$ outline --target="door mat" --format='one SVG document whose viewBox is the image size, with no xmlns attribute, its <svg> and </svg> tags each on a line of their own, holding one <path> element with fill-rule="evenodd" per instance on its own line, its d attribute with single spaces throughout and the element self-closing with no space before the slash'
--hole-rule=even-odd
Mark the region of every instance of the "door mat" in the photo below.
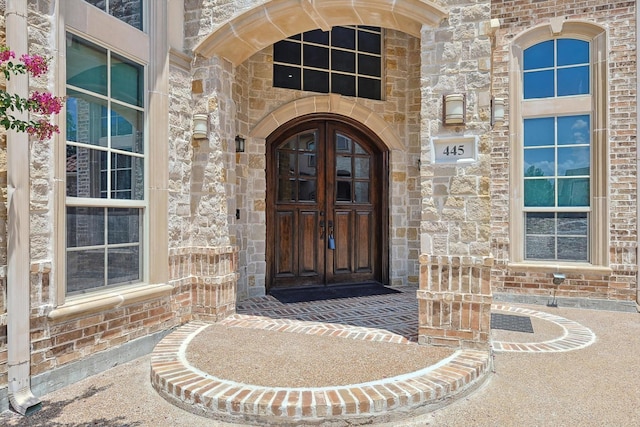
<svg viewBox="0 0 640 427">
<path fill-rule="evenodd" d="M 531 318 L 526 316 L 510 315 L 498 313 L 491 313 L 491 328 L 519 332 L 534 333 L 532 325 Z"/>
<path fill-rule="evenodd" d="M 375 283 L 373 284 L 367 284 L 339 286 L 316 287 L 305 289 L 298 288 L 296 289 L 274 289 L 268 293 L 282 303 L 286 304 L 304 302 L 329 300 L 333 299 L 348 298 L 372 296 L 399 293 L 400 291 Z"/>
</svg>

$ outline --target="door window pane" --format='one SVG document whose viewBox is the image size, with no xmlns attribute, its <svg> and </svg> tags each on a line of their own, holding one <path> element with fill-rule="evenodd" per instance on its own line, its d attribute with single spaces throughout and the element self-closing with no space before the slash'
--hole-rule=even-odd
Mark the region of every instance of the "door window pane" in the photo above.
<svg viewBox="0 0 640 427">
<path fill-rule="evenodd" d="M 356 158 L 354 159 L 355 163 L 355 177 L 358 178 L 369 178 L 370 174 L 369 165 L 369 159 L 368 157 L 366 158 Z"/>
<path fill-rule="evenodd" d="M 298 182 L 299 188 L 298 200 L 303 201 L 316 201 L 316 180 L 301 180 Z"/>
<path fill-rule="evenodd" d="M 355 203 L 369 203 L 370 200 L 369 195 L 369 182 L 361 182 L 357 181 L 359 182 L 355 182 Z"/>
</svg>

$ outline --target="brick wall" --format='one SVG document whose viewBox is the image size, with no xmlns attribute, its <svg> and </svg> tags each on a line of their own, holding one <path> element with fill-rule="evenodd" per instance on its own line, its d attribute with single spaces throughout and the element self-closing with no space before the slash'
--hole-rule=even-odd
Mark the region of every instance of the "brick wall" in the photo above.
<svg viewBox="0 0 640 427">
<path fill-rule="evenodd" d="M 566 275 L 566 281 L 560 286 L 553 285 L 551 273 L 508 269 L 509 255 L 509 175 L 509 128 L 505 126 L 494 131 L 491 155 L 491 214 L 492 250 L 496 259 L 496 267 L 493 272 L 495 291 L 534 295 L 547 295 L 556 290 L 557 296 L 599 298 L 630 301 L 635 299 L 637 283 L 637 228 L 636 207 L 637 199 L 635 154 L 636 150 L 636 1 L 605 2 L 593 0 L 538 1 L 534 3 L 522 0 L 491 1 L 492 17 L 500 19 L 501 27 L 497 33 L 496 46 L 493 56 L 494 60 L 493 91 L 496 96 L 509 99 L 509 43 L 520 33 L 537 25 L 548 23 L 550 18 L 559 17 L 593 22 L 606 28 L 608 37 L 609 83 L 608 103 L 609 107 L 609 160 L 610 166 L 609 193 L 610 221 L 609 260 L 613 272 L 607 275 L 578 272 Z"/>
</svg>

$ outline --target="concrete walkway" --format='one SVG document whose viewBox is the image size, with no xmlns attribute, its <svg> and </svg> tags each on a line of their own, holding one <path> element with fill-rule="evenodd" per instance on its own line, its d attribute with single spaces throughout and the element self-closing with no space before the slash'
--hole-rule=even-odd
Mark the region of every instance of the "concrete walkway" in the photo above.
<svg viewBox="0 0 640 427">
<path fill-rule="evenodd" d="M 531 317 L 534 334 L 493 330 L 494 345 L 493 370 L 479 389 L 457 400 L 445 401 L 435 410 L 418 409 L 404 414 L 402 418 L 386 423 L 380 417 L 378 426 L 632 426 L 640 425 L 640 314 L 505 304 L 494 306 L 494 311 Z M 152 386 L 150 379 L 151 356 L 146 356 L 42 397 L 43 409 L 26 419 L 9 412 L 0 415 L 0 425 L 21 426 L 215 426 L 256 425 L 224 423 L 190 413 L 164 400 Z M 240 306 L 242 316 L 270 315 L 269 319 L 294 319 L 298 321 L 317 321 L 320 315 L 328 325 L 337 322 L 335 311 L 343 310 L 341 320 L 354 328 L 374 328 L 373 319 L 361 310 L 363 306 L 372 304 L 372 300 L 365 301 L 361 308 L 354 299 L 347 304 L 332 302 L 334 312 L 324 311 L 320 303 L 299 310 L 280 306 L 267 298 Z M 376 317 L 398 320 L 390 322 L 386 331 L 403 337 L 411 343 L 414 326 L 410 306 L 405 314 L 402 307 L 415 298 L 402 295 L 394 298 L 409 298 L 395 305 L 389 300 L 382 300 L 386 313 Z"/>
</svg>

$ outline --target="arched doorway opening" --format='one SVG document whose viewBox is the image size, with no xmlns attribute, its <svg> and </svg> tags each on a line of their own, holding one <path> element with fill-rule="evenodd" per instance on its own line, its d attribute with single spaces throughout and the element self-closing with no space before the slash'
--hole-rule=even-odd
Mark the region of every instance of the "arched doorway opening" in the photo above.
<svg viewBox="0 0 640 427">
<path fill-rule="evenodd" d="M 361 124 L 344 116 L 332 114 L 314 114 L 295 119 L 278 128 L 267 139 L 267 290 L 281 288 L 326 286 L 370 282 L 388 283 L 388 150 L 377 135 Z"/>
</svg>

